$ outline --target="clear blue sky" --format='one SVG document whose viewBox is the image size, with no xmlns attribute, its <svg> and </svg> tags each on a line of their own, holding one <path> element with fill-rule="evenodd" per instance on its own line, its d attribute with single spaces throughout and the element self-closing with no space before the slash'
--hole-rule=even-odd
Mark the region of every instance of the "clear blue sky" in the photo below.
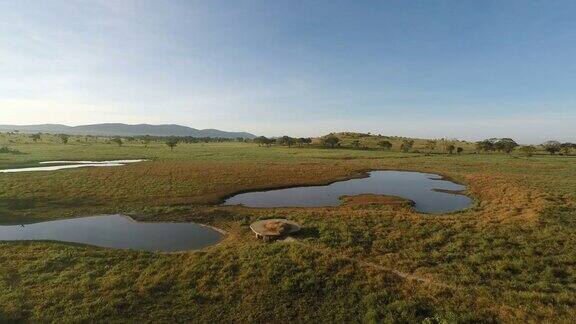
<svg viewBox="0 0 576 324">
<path fill-rule="evenodd" d="M 576 1 L 264 1 L 127 1 L 52 1 L 0 0 L 0 124 L 64 123 L 72 125 L 102 122 L 149 123 L 176 123 L 199 128 L 242 130 L 265 135 L 315 136 L 334 131 L 361 131 L 395 135 L 476 139 L 488 137 L 513 137 L 524 143 L 539 142 L 549 139 L 576 141 Z"/>
</svg>

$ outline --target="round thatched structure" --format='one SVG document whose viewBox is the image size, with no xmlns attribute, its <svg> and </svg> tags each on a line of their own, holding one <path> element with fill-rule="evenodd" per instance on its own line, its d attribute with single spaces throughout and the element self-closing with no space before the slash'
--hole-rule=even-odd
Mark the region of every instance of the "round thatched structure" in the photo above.
<svg viewBox="0 0 576 324">
<path fill-rule="evenodd" d="M 296 223 L 292 221 L 285 219 L 267 219 L 252 223 L 250 226 L 251 229 L 255 234 L 257 238 L 261 238 L 266 241 L 277 238 L 300 231 L 300 226 Z"/>
</svg>

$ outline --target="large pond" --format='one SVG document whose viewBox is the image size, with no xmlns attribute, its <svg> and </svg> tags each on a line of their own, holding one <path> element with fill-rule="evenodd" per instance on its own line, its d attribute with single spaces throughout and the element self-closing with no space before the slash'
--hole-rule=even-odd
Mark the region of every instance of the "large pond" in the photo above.
<svg viewBox="0 0 576 324">
<path fill-rule="evenodd" d="M 365 194 L 390 195 L 404 198 L 414 201 L 414 210 L 425 213 L 443 213 L 452 212 L 464 209 L 470 206 L 472 199 L 458 192 L 466 189 L 466 187 L 444 179 L 440 175 L 426 173 L 398 171 L 373 171 L 368 173 L 368 177 L 336 182 L 328 185 L 298 187 L 265 191 L 248 192 L 239 194 L 225 200 L 224 205 L 243 205 L 249 207 L 317 207 L 338 206 L 341 202 L 339 197 Z"/>
<path fill-rule="evenodd" d="M 151 223 L 137 222 L 127 217 L 119 215 L 105 215 L 80 218 L 50 221 L 25 225 L 0 226 L 0 241 L 43 240 L 58 241 L 91 245 L 111 248 L 171 252 L 200 249 L 217 243 L 223 238 L 223 234 L 212 228 L 193 223 Z"/>
<path fill-rule="evenodd" d="M 6 169 L 0 170 L 0 173 L 11 173 L 41 171 L 54 171 L 66 169 L 71 169 L 89 167 L 111 167 L 122 166 L 127 164 L 141 162 L 146 160 L 113 160 L 111 161 L 50 161 L 40 162 L 39 164 L 44 166 L 22 168 Z"/>
</svg>

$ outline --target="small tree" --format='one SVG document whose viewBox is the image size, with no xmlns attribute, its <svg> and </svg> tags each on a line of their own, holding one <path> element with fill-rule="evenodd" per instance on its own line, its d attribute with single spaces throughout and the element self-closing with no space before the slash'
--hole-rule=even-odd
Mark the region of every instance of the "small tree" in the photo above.
<svg viewBox="0 0 576 324">
<path fill-rule="evenodd" d="M 444 151 L 448 152 L 449 154 L 453 154 L 454 150 L 456 149 L 455 142 L 454 140 L 443 139 L 441 143 Z"/>
<path fill-rule="evenodd" d="M 310 138 L 299 138 L 296 140 L 299 146 L 306 145 L 308 145 L 312 143 L 312 139 Z"/>
<path fill-rule="evenodd" d="M 258 144 L 260 146 L 264 145 L 266 137 L 262 136 L 260 136 L 255 138 L 254 137 L 253 142 Z"/>
<path fill-rule="evenodd" d="M 322 139 L 322 141 L 323 145 L 328 146 L 329 146 L 332 148 L 333 148 L 338 144 L 340 143 L 340 139 L 334 135 L 330 134 Z"/>
<path fill-rule="evenodd" d="M 178 145 L 178 139 L 175 137 L 171 137 L 166 141 L 166 145 L 172 150 Z"/>
<path fill-rule="evenodd" d="M 456 151 L 459 155 L 460 154 L 462 153 L 464 149 L 461 147 L 457 147 Z"/>
<path fill-rule="evenodd" d="M 41 134 L 39 133 L 34 134 L 30 135 L 30 138 L 35 142 L 39 141 L 41 138 Z"/>
<path fill-rule="evenodd" d="M 147 146 L 148 148 L 149 143 L 151 142 L 152 138 L 150 135 L 146 135 L 142 137 L 142 142 L 146 148 Z"/>
<path fill-rule="evenodd" d="M 273 138 L 266 138 L 265 143 L 269 148 L 275 141 Z"/>
<path fill-rule="evenodd" d="M 260 146 L 264 145 L 269 146 L 274 142 L 274 139 L 270 139 L 266 137 L 262 136 L 260 136 L 252 140 Z"/>
<path fill-rule="evenodd" d="M 392 147 L 393 146 L 391 142 L 387 141 L 379 141 L 377 145 L 383 149 L 388 150 L 390 150 Z"/>
<path fill-rule="evenodd" d="M 67 144 L 70 138 L 70 135 L 66 134 L 59 134 L 58 137 L 59 137 L 63 144 Z"/>
<path fill-rule="evenodd" d="M 427 140 L 426 145 L 425 143 L 426 150 L 427 148 L 430 152 L 431 151 L 435 150 L 437 142 L 433 140 Z"/>
<path fill-rule="evenodd" d="M 360 147 L 360 141 L 358 140 L 353 140 L 351 144 L 353 148 L 357 148 L 356 149 Z"/>
<path fill-rule="evenodd" d="M 556 154 L 558 152 L 562 149 L 561 143 L 560 142 L 551 140 L 551 141 L 544 142 L 542 145 L 544 149 L 552 155 Z"/>
<path fill-rule="evenodd" d="M 567 142 L 561 144 L 561 148 L 564 154 L 565 155 L 569 155 L 572 148 L 576 147 L 576 144 L 571 143 Z"/>
<path fill-rule="evenodd" d="M 526 156 L 528 157 L 532 156 L 536 149 L 534 146 L 530 145 L 525 145 L 527 146 L 521 146 L 519 150 Z"/>
<path fill-rule="evenodd" d="M 401 150 L 405 152 L 409 152 L 412 148 L 414 143 L 414 140 L 403 140 L 402 144 L 401 145 Z"/>
<path fill-rule="evenodd" d="M 476 143 L 476 147 L 477 151 L 489 152 L 494 150 L 494 145 L 492 141 L 490 140 L 484 140 Z"/>
<path fill-rule="evenodd" d="M 276 142 L 280 145 L 288 146 L 289 148 L 293 145 L 294 145 L 296 141 L 294 138 L 287 136 L 283 136 L 279 138 L 278 138 Z"/>
<path fill-rule="evenodd" d="M 495 146 L 497 150 L 505 152 L 506 154 L 510 154 L 518 145 L 513 139 L 509 138 L 503 138 L 498 140 L 495 144 Z"/>
<path fill-rule="evenodd" d="M 120 148 L 123 145 L 122 138 L 117 136 L 118 137 L 114 137 L 111 141 L 111 142 L 116 143 Z"/>
</svg>

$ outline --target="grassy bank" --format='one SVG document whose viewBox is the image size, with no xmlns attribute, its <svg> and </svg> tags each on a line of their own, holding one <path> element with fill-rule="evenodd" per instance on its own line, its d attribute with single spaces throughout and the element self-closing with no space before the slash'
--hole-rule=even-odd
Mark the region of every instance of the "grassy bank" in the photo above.
<svg viewBox="0 0 576 324">
<path fill-rule="evenodd" d="M 574 157 L 489 154 L 431 155 L 390 151 L 308 148 L 262 147 L 244 143 L 181 144 L 172 151 L 163 143 L 112 145 L 105 142 L 74 142 L 64 145 L 51 140 L 40 143 L 14 140 L 10 145 L 22 153 L 0 155 L 0 168 L 27 166 L 46 160 L 71 160 L 145 158 L 147 162 L 116 168 L 91 168 L 42 173 L 0 174 L 0 221 L 17 222 L 127 211 L 142 220 L 194 221 L 220 227 L 230 232 L 223 243 L 201 252 L 161 254 L 106 249 L 46 242 L 0 243 L 0 320 L 107 321 L 135 320 L 154 321 L 330 321 L 334 322 L 431 321 L 542 321 L 571 322 L 576 316 L 576 235 L 576 161 Z M 476 202 L 471 209 L 451 215 L 421 215 L 402 204 L 353 203 L 331 208 L 257 209 L 213 206 L 223 197 L 237 191 L 294 185 L 324 183 L 356 174 L 367 169 L 415 170 L 442 174 L 467 185 Z M 262 243 L 254 240 L 247 226 L 251 221 L 267 217 L 289 217 L 305 226 L 295 242 Z"/>
</svg>

